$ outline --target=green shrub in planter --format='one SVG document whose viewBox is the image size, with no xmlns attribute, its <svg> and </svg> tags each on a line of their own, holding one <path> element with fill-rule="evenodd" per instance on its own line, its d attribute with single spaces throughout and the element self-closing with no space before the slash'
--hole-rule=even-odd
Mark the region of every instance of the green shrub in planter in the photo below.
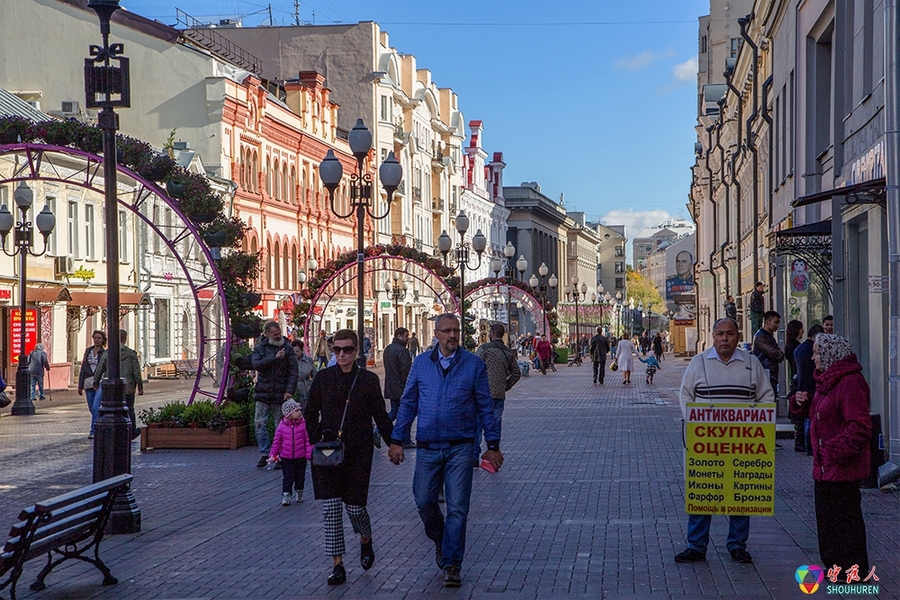
<svg viewBox="0 0 900 600">
<path fill-rule="evenodd" d="M 184 402 L 178 401 L 174 401 L 166 404 L 159 410 L 159 418 L 160 422 L 166 422 L 170 421 L 174 418 L 180 418 L 183 414 L 187 406 Z"/>
<path fill-rule="evenodd" d="M 217 409 L 214 403 L 210 400 L 201 400 L 188 405 L 181 416 L 184 421 L 189 424 L 195 424 L 202 428 L 207 427 L 211 418 L 216 414 Z"/>
<path fill-rule="evenodd" d="M 233 402 L 224 402 L 220 407 L 220 412 L 225 419 L 229 421 L 238 420 L 244 422 L 246 417 L 246 412 L 241 404 Z"/>
</svg>

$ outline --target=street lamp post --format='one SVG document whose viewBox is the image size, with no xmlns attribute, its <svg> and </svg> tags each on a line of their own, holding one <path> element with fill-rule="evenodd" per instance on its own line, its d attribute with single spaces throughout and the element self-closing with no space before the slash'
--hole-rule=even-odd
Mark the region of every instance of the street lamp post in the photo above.
<svg viewBox="0 0 900 600">
<path fill-rule="evenodd" d="M 514 264 L 512 260 L 517 250 L 509 240 L 503 249 L 504 261 L 497 257 L 492 260 L 491 268 L 497 280 L 501 269 L 505 270 L 504 275 L 507 281 L 507 297 L 506 301 L 507 311 L 507 333 L 511 335 L 510 331 L 512 302 L 511 297 L 511 282 L 515 280 L 515 273 L 518 269 L 520 280 L 527 267 L 527 261 L 522 254 Z"/>
<path fill-rule="evenodd" d="M 346 213 L 341 213 L 335 203 L 335 192 L 343 177 L 343 166 L 331 149 L 327 152 L 325 159 L 319 164 L 319 172 L 322 183 L 329 193 L 331 211 L 340 218 L 349 218 L 355 211 L 357 232 L 357 333 L 361 351 L 365 333 L 364 328 L 364 306 L 365 302 L 364 277 L 364 228 L 366 215 L 375 220 L 381 220 L 388 216 L 393 195 L 402 180 L 402 167 L 391 151 L 379 169 L 379 177 L 387 196 L 387 207 L 384 214 L 378 215 L 374 212 L 372 193 L 372 175 L 364 170 L 365 162 L 372 148 L 372 134 L 360 117 L 348 136 L 348 141 L 352 152 L 357 162 L 357 172 L 350 175 L 350 210 Z M 357 361 L 361 368 L 365 368 L 367 357 L 360 351 Z"/>
<path fill-rule="evenodd" d="M 617 291 L 615 297 L 616 311 L 617 315 L 616 322 L 616 334 L 621 336 L 623 327 L 622 326 L 622 320 L 623 302 L 622 295 L 621 291 Z"/>
<path fill-rule="evenodd" d="M 633 320 L 635 306 L 634 297 L 630 298 L 628 303 L 629 309 L 629 314 L 630 336 L 632 338 L 634 337 L 633 332 L 634 318 Z"/>
<path fill-rule="evenodd" d="M 541 278 L 539 281 L 536 275 L 532 274 L 529 283 L 532 288 L 538 288 L 542 299 L 542 310 L 544 313 L 543 326 L 543 337 L 547 338 L 547 319 L 546 315 L 549 311 L 547 305 L 546 293 L 548 284 L 551 289 L 555 289 L 558 284 L 558 279 L 555 274 L 551 275 L 548 281 L 546 278 L 549 270 L 545 263 L 542 263 L 538 270 Z"/>
<path fill-rule="evenodd" d="M 460 304 L 460 319 L 463 337 L 465 334 L 465 270 L 476 270 L 480 268 L 482 257 L 488 241 L 479 228 L 472 240 L 472 247 L 477 255 L 477 264 L 473 266 L 469 264 L 470 260 L 469 245 L 464 238 L 469 226 L 469 219 L 462 209 L 456 217 L 455 221 L 460 240 L 454 248 L 454 258 L 455 266 L 448 263 L 448 255 L 453 245 L 450 237 L 444 229 L 438 240 L 438 247 L 443 256 L 445 265 L 452 270 L 459 272 L 460 284 L 459 292 Z"/>
<path fill-rule="evenodd" d="M 107 378 L 101 382 L 102 400 L 95 429 L 93 476 L 95 482 L 131 471 L 131 438 L 137 423 L 131 423 L 125 401 L 125 382 L 120 376 L 120 359 L 119 236 L 116 151 L 116 134 L 119 124 L 114 108 L 126 108 L 130 106 L 130 90 L 129 59 L 122 55 L 124 48 L 122 43 L 109 44 L 111 15 L 119 8 L 119 0 L 90 0 L 87 5 L 97 13 L 104 46 L 90 45 L 90 58 L 84 59 L 84 82 L 87 108 L 99 108 L 98 125 L 102 132 L 105 217 L 106 232 L 107 338 Z M 141 515 L 129 486 L 126 493 L 117 495 L 107 527 L 113 534 L 138 532 L 141 527 Z"/>
<path fill-rule="evenodd" d="M 405 300 L 409 286 L 409 282 L 405 280 L 401 281 L 400 276 L 395 273 L 392 286 L 390 279 L 385 279 L 383 285 L 385 291 L 393 302 L 394 313 L 395 317 L 395 328 L 400 327 L 399 310 L 399 302 Z"/>
<path fill-rule="evenodd" d="M 12 257 L 19 256 L 20 348 L 16 378 L 16 397 L 10 413 L 14 415 L 35 415 L 35 408 L 30 396 L 33 390 L 27 365 L 26 346 L 26 315 L 27 255 L 40 256 L 46 253 L 48 245 L 48 238 L 55 226 L 55 217 L 46 204 L 34 220 L 43 238 L 43 248 L 41 252 L 35 252 L 33 248 L 33 224 L 27 220 L 27 213 L 33 202 L 33 191 L 23 180 L 14 191 L 14 200 L 20 213 L 20 219 L 15 225 L 14 249 L 11 253 L 6 251 L 6 238 L 13 229 L 14 217 L 5 204 L 0 209 L 0 236 L 3 252 Z"/>
<path fill-rule="evenodd" d="M 576 273 L 571 279 L 572 285 L 566 285 L 564 289 L 568 301 L 570 293 L 574 300 L 575 306 L 575 347 L 576 359 L 580 362 L 581 355 L 580 348 L 580 334 L 579 311 L 579 300 L 583 301 L 586 297 L 587 291 L 587 283 L 582 283 L 580 288 L 578 287 L 579 279 Z"/>
</svg>

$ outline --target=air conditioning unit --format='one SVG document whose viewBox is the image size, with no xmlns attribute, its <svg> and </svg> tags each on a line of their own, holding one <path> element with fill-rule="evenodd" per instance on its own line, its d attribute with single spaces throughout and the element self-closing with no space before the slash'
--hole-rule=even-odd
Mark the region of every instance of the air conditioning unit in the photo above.
<svg viewBox="0 0 900 600">
<path fill-rule="evenodd" d="M 74 273 L 75 269 L 73 257 L 55 257 L 55 267 L 56 275 L 70 275 Z"/>
<path fill-rule="evenodd" d="M 80 112 L 79 102 L 72 100 L 65 100 L 61 102 L 61 112 L 66 115 L 78 115 Z"/>
</svg>

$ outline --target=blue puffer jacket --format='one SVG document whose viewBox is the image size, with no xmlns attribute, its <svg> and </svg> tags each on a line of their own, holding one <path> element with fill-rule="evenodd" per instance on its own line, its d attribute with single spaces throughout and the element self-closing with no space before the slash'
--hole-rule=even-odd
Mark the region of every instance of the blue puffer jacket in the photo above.
<svg viewBox="0 0 900 600">
<path fill-rule="evenodd" d="M 493 405 L 485 363 L 474 354 L 461 348 L 456 353 L 446 373 L 439 363 L 440 348 L 436 346 L 431 352 L 420 354 L 414 361 L 408 377 L 392 436 L 392 443 L 399 444 L 409 434 L 413 419 L 418 418 L 416 441 L 426 443 L 454 442 L 475 439 L 477 426 L 476 411 L 483 425 L 485 441 L 499 441 L 500 436 L 493 412 Z"/>
</svg>

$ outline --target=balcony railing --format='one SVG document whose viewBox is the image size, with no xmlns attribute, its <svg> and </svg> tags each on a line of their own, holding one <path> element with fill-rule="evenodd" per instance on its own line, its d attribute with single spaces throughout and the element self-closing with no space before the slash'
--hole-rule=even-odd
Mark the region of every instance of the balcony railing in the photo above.
<svg viewBox="0 0 900 600">
<path fill-rule="evenodd" d="M 412 189 L 412 197 L 413 203 L 422 204 L 422 192 L 420 187 L 415 187 L 415 185 Z"/>
<path fill-rule="evenodd" d="M 433 212 L 438 213 L 444 213 L 444 200 L 441 198 L 433 198 L 432 205 Z"/>
</svg>

